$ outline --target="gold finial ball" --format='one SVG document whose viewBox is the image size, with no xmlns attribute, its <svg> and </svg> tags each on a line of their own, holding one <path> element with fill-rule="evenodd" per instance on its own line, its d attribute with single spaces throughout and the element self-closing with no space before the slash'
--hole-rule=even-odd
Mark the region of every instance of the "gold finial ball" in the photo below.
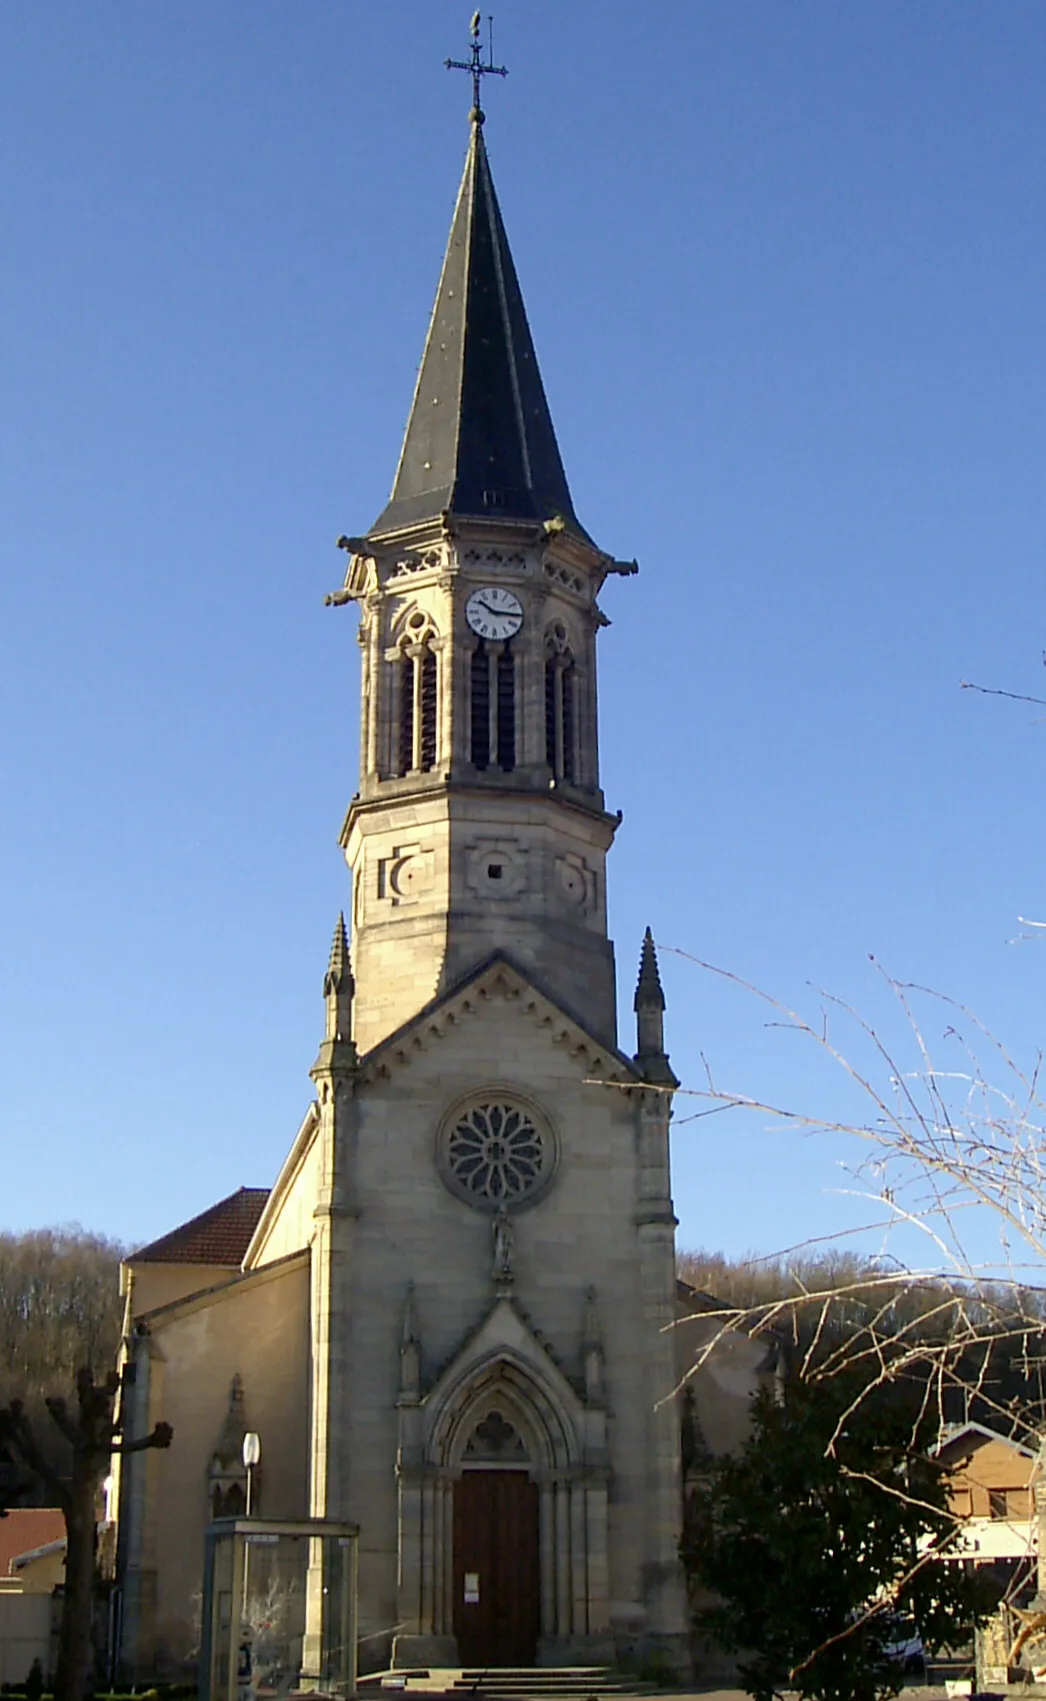
<svg viewBox="0 0 1046 1701">
<path fill-rule="evenodd" d="M 481 126 L 485 123 L 485 114 L 478 106 L 471 109 L 469 115 L 469 119 L 470 123 Z"/>
</svg>

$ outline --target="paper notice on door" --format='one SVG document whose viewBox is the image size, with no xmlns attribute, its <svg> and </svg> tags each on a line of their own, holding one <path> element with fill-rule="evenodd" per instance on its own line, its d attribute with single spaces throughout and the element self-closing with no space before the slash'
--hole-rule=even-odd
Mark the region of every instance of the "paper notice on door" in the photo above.
<svg viewBox="0 0 1046 1701">
<path fill-rule="evenodd" d="M 479 1592 L 479 1574 L 474 1572 L 465 1572 L 464 1577 L 464 1604 L 478 1604 L 480 1599 Z"/>
</svg>

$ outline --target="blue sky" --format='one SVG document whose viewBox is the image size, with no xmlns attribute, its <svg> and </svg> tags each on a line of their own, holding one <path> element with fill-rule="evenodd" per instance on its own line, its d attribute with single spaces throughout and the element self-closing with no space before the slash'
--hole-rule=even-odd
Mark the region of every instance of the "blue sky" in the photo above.
<svg viewBox="0 0 1046 1701">
<path fill-rule="evenodd" d="M 984 6 L 965 0 L 668 0 L 660 6 L 504 0 L 494 41 L 512 74 L 487 94 L 490 155 L 579 516 L 607 549 L 641 559 L 641 577 L 609 585 L 600 661 L 606 800 L 625 815 L 609 874 L 626 1045 L 641 928 L 795 1002 L 824 987 L 893 1029 L 869 956 L 972 1005 L 1024 1061 L 1041 1041 L 1043 947 L 1012 944 L 1019 915 L 1046 915 L 1042 850 L 1046 711 L 960 690 L 962 679 L 1046 696 L 1043 568 L 1046 248 L 1046 15 L 1039 0 Z M 272 1180 L 309 1097 L 327 942 L 348 885 L 335 838 L 356 779 L 357 660 L 352 613 L 321 606 L 345 565 L 333 541 L 376 517 L 391 481 L 466 144 L 467 86 L 440 63 L 466 47 L 468 9 L 446 1 L 48 0 L 0 14 L 0 218 L 7 260 L 0 278 L 0 735 L 5 830 L 0 838 L 0 1227 L 74 1220 L 129 1241 L 149 1238 L 240 1185 Z M 766 1251 L 829 1229 L 859 1207 L 836 1196 L 840 1148 L 722 1115 L 679 1126 L 674 1161 L 682 1244 Z M 797 1104 L 843 1108 L 848 1094 L 750 999 L 668 954 L 669 1040 L 677 1071 Z"/>
</svg>

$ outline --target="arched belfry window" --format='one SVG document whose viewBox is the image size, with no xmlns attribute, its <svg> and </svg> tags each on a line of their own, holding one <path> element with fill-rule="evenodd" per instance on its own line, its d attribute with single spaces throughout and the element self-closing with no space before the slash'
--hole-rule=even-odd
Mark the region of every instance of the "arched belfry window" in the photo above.
<svg viewBox="0 0 1046 1701">
<path fill-rule="evenodd" d="M 491 655 L 481 638 L 472 653 L 470 660 L 470 689 L 471 723 L 470 733 L 471 755 L 473 766 L 480 770 L 487 770 L 490 760 L 490 687 Z"/>
<path fill-rule="evenodd" d="M 429 771 L 435 766 L 437 751 L 437 659 L 430 642 L 422 646 L 422 653 L 418 663 L 420 670 L 419 692 L 420 708 L 419 767 L 422 771 Z"/>
<path fill-rule="evenodd" d="M 578 737 L 578 682 L 576 665 L 565 627 L 557 621 L 548 631 L 545 642 L 545 706 L 546 760 L 554 778 L 571 783 L 579 782 Z"/>
<path fill-rule="evenodd" d="M 397 747 L 395 771 L 398 776 L 406 775 L 413 767 L 415 690 L 415 661 L 405 645 L 400 651 L 396 665 L 395 686 L 397 712 Z"/>
<path fill-rule="evenodd" d="M 515 765 L 515 688 L 516 666 L 510 643 L 506 643 L 498 657 L 497 670 L 497 713 L 496 746 L 498 766 L 504 771 L 511 771 Z"/>
<path fill-rule="evenodd" d="M 471 759 L 474 767 L 483 772 L 493 765 L 506 772 L 512 771 L 516 763 L 516 660 L 510 642 L 491 648 L 480 638 L 470 657 L 470 703 L 471 715 L 470 738 Z"/>
<path fill-rule="evenodd" d="M 399 777 L 415 771 L 429 771 L 436 766 L 438 750 L 438 662 L 435 647 L 436 635 L 426 615 L 416 609 L 408 618 L 392 666 L 393 771 Z"/>
</svg>

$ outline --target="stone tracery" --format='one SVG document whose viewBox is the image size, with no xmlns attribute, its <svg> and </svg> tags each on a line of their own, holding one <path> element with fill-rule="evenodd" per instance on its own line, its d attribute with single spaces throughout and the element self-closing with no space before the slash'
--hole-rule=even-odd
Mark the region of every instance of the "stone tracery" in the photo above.
<svg viewBox="0 0 1046 1701">
<path fill-rule="evenodd" d="M 453 1122 L 446 1140 L 445 1157 L 446 1171 L 456 1190 L 476 1205 L 496 1207 L 518 1201 L 533 1192 L 545 1178 L 550 1164 L 549 1141 L 523 1104 L 490 1099 L 470 1104 Z"/>
</svg>

